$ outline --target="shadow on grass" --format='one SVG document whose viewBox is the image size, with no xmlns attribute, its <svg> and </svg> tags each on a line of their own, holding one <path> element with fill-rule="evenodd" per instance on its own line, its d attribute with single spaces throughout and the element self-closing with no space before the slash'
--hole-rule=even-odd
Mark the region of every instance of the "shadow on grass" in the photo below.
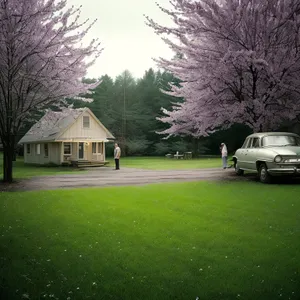
<svg viewBox="0 0 300 300">
<path fill-rule="evenodd" d="M 245 173 L 244 175 L 240 176 L 238 176 L 234 173 L 230 173 L 227 178 L 224 178 L 224 180 L 228 179 L 226 180 L 241 182 L 247 181 L 256 183 L 260 183 L 258 176 L 256 173 Z M 274 184 L 283 185 L 299 185 L 300 183 L 300 177 L 290 176 L 273 176 L 271 185 L 276 185 Z"/>
</svg>

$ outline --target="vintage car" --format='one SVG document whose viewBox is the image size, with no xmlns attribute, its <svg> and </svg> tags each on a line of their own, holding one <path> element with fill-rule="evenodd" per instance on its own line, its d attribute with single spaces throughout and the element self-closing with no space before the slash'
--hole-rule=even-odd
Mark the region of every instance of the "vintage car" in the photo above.
<svg viewBox="0 0 300 300">
<path fill-rule="evenodd" d="M 236 174 L 243 175 L 244 171 L 257 172 L 261 182 L 266 183 L 270 183 L 273 176 L 291 175 L 292 176 L 300 176 L 300 136 L 296 134 L 283 132 L 262 132 L 252 134 L 247 137 L 242 147 L 235 152 L 233 159 Z"/>
</svg>

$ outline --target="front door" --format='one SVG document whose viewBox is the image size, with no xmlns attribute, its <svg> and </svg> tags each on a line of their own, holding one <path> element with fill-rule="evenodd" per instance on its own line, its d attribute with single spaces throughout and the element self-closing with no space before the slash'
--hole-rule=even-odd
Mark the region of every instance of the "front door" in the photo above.
<svg viewBox="0 0 300 300">
<path fill-rule="evenodd" d="M 79 142 L 78 147 L 78 159 L 81 160 L 79 159 L 83 160 L 84 158 L 84 144 L 83 142 Z"/>
</svg>

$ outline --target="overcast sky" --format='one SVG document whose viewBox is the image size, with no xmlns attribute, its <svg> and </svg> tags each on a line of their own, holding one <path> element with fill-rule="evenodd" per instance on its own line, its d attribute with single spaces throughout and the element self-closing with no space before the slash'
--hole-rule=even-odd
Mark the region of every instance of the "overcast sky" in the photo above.
<svg viewBox="0 0 300 300">
<path fill-rule="evenodd" d="M 77 0 L 68 0 L 68 5 L 73 5 L 77 7 L 82 5 L 81 14 L 82 20 L 89 18 L 90 20 L 99 19 L 89 33 L 88 38 L 99 38 L 104 49 L 96 64 L 88 70 L 88 77 L 98 77 L 107 74 L 114 78 L 127 68 L 135 78 L 143 76 L 144 72 L 151 67 L 157 68 L 151 57 L 160 57 L 171 58 L 174 54 L 169 48 L 153 30 L 145 24 L 145 19 L 144 14 L 149 16 L 160 24 L 169 26 L 172 22 L 169 17 L 159 9 L 155 3 L 157 1 L 162 7 L 169 7 L 169 0 Z"/>
</svg>

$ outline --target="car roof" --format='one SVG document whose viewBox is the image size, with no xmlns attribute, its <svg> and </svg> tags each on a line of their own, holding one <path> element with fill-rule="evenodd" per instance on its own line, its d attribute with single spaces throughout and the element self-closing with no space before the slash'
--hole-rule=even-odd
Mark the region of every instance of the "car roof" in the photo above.
<svg viewBox="0 0 300 300">
<path fill-rule="evenodd" d="M 300 136 L 294 133 L 288 132 L 257 132 L 259 133 L 254 133 L 246 137 L 249 138 L 256 137 L 261 138 L 265 136 L 269 136 L 272 135 L 270 136 L 286 135 L 295 136 L 299 137 Z"/>
</svg>

